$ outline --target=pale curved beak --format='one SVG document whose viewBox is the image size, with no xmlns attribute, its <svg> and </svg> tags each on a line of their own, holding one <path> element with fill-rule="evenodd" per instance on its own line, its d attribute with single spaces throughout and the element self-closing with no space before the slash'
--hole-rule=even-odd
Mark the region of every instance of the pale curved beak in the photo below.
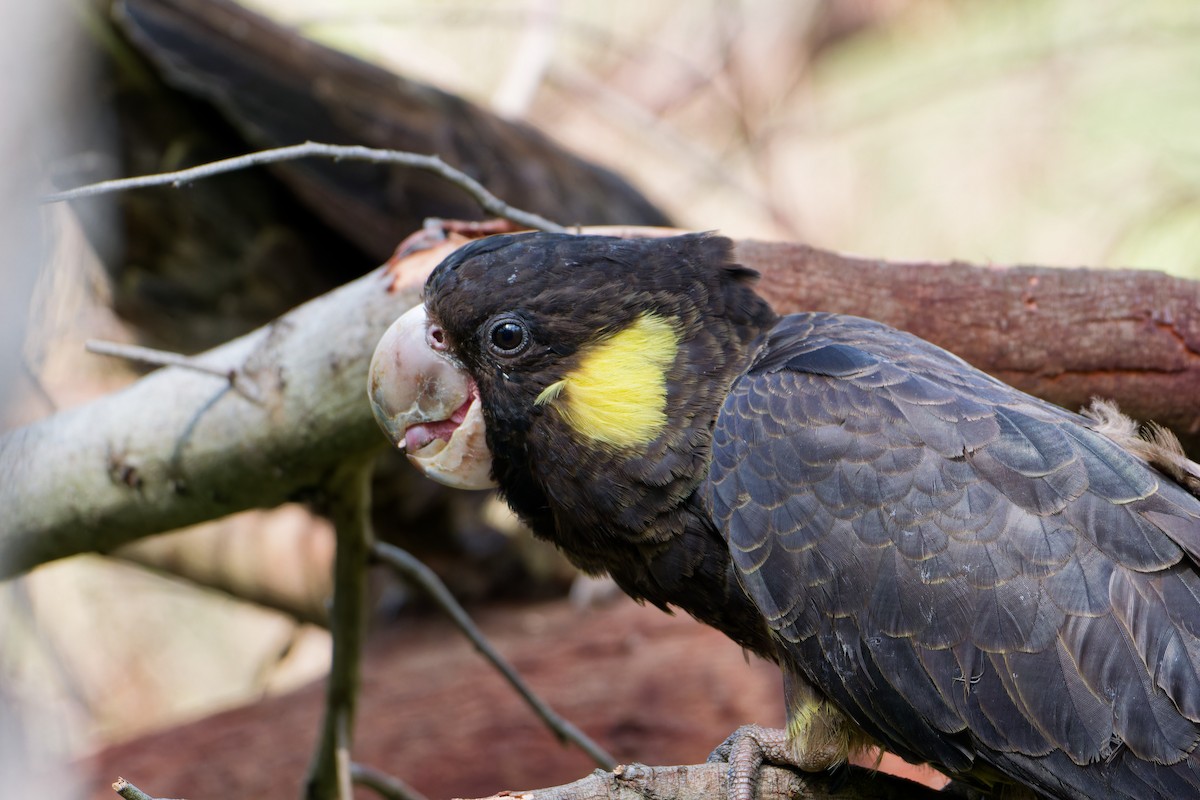
<svg viewBox="0 0 1200 800">
<path fill-rule="evenodd" d="M 369 370 L 368 393 L 375 418 L 393 444 L 405 451 L 410 461 L 427 476 L 449 486 L 465 489 L 488 489 L 497 486 L 491 475 L 492 458 L 486 440 L 477 387 L 467 373 L 449 356 L 442 343 L 433 336 L 424 306 L 420 304 L 395 321 L 377 345 Z"/>
</svg>

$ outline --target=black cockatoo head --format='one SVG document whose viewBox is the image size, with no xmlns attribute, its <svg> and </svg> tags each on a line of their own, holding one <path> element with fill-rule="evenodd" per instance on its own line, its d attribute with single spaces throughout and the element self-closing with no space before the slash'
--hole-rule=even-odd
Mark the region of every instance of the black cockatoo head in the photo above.
<svg viewBox="0 0 1200 800">
<path fill-rule="evenodd" d="M 406 448 L 410 459 L 434 479 L 475 489 L 498 484 L 516 510 L 535 524 L 554 510 L 586 502 L 597 526 L 617 524 L 631 530 L 646 525 L 693 488 L 703 471 L 712 421 L 733 377 L 743 368 L 754 343 L 777 317 L 750 286 L 757 274 L 732 262 L 729 239 L 699 233 L 651 240 L 535 233 L 489 237 L 463 247 L 440 264 L 427 280 L 424 304 L 398 320 L 381 341 L 373 360 L 369 388 L 375 415 L 394 442 Z M 613 487 L 598 501 L 578 496 L 576 486 L 594 473 Z"/>
</svg>

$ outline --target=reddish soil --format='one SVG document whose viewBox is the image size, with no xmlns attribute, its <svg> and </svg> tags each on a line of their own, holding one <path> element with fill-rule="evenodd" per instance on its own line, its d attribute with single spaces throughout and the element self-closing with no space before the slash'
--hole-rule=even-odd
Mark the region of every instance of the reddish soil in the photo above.
<svg viewBox="0 0 1200 800">
<path fill-rule="evenodd" d="M 483 612 L 476 618 L 496 646 L 550 705 L 606 747 L 618 760 L 658 764 L 698 763 L 736 726 L 750 722 L 779 726 L 783 713 L 780 677 L 773 666 L 745 654 L 721 635 L 684 616 L 670 616 L 623 599 L 603 608 L 580 612 L 563 602 Z M 486 796 L 499 790 L 550 786 L 580 778 L 595 767 L 577 750 L 560 746 L 503 680 L 447 623 L 434 620 L 406 623 L 373 635 L 366 653 L 354 758 L 398 776 L 433 798 Z M 321 718 L 322 688 L 319 684 L 109 748 L 91 759 L 93 798 L 115 798 L 109 785 L 119 774 L 153 795 L 198 800 L 241 798 L 296 800 Z"/>
</svg>

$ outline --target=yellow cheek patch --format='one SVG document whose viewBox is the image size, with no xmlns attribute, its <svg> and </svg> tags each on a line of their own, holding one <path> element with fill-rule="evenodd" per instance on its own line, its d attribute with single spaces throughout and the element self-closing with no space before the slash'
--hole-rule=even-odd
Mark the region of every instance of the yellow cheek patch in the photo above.
<svg viewBox="0 0 1200 800">
<path fill-rule="evenodd" d="M 560 380 L 546 387 L 535 400 L 535 405 L 552 404 L 574 431 L 590 439 L 618 447 L 630 447 L 652 441 L 666 424 L 666 373 L 674 362 L 678 347 L 678 332 L 668 320 L 652 314 L 644 314 L 628 326 L 584 351 L 579 365 Z"/>
</svg>

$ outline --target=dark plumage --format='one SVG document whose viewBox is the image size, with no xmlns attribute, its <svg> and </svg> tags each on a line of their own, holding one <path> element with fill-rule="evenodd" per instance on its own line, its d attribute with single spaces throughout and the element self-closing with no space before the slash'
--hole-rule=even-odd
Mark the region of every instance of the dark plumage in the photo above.
<svg viewBox="0 0 1200 800">
<path fill-rule="evenodd" d="M 609 573 L 627 593 L 660 606 L 677 605 L 761 654 L 773 649 L 761 615 L 738 586 L 723 537 L 700 506 L 697 490 L 706 475 L 713 421 L 730 385 L 778 317 L 748 286 L 755 273 L 728 262 L 728 240 L 700 237 L 642 240 L 543 234 L 489 237 L 460 249 L 434 271 L 425 290 L 429 316 L 444 326 L 452 349 L 478 384 L 496 479 L 505 498 L 538 536 L 554 541 L 577 566 L 592 574 Z M 583 347 L 624 327 L 649 308 L 678 321 L 687 332 L 666 381 L 670 423 L 655 441 L 635 451 L 599 446 L 575 436 L 555 412 L 533 404 L 539 393 L 576 366 Z M 513 311 L 527 323 L 535 343 L 515 360 L 491 356 L 482 340 L 491 319 Z"/>
<path fill-rule="evenodd" d="M 853 720 L 892 752 L 963 773 L 982 761 L 1048 794 L 1067 797 L 1181 797 L 1200 793 L 1200 764 L 1194 754 L 1200 716 L 1200 503 L 1186 491 L 1089 428 L 1086 419 L 1018 392 L 921 340 L 868 321 L 828 315 L 796 315 L 773 329 L 764 351 L 730 393 L 717 423 L 711 479 L 702 490 L 719 528 L 726 532 L 744 585 L 779 637 L 784 656 Z"/>
<path fill-rule="evenodd" d="M 444 328 L 448 350 L 477 383 L 495 477 L 508 502 L 535 530 L 588 572 L 609 572 L 631 596 L 684 609 L 782 667 L 787 679 L 790 731 L 797 740 L 797 763 L 821 769 L 869 739 L 910 760 L 927 762 L 979 786 L 1010 779 L 1053 797 L 1176 798 L 1200 794 L 1200 501 L 1166 475 L 1099 433 L 1091 420 L 1023 394 L 920 339 L 868 320 L 828 314 L 799 314 L 779 319 L 751 289 L 753 273 L 731 262 L 729 241 L 701 234 L 647 241 L 528 233 L 481 240 L 451 255 L 429 278 L 426 301 L 431 322 Z M 670 322 L 672 357 L 665 369 L 665 423 L 635 444 L 606 442 L 581 434 L 582 389 L 572 396 L 582 364 L 648 314 Z M 487 337 L 522 330 L 530 337 L 516 356 L 498 352 Z M 497 319 L 518 326 L 496 334 Z"/>
</svg>

